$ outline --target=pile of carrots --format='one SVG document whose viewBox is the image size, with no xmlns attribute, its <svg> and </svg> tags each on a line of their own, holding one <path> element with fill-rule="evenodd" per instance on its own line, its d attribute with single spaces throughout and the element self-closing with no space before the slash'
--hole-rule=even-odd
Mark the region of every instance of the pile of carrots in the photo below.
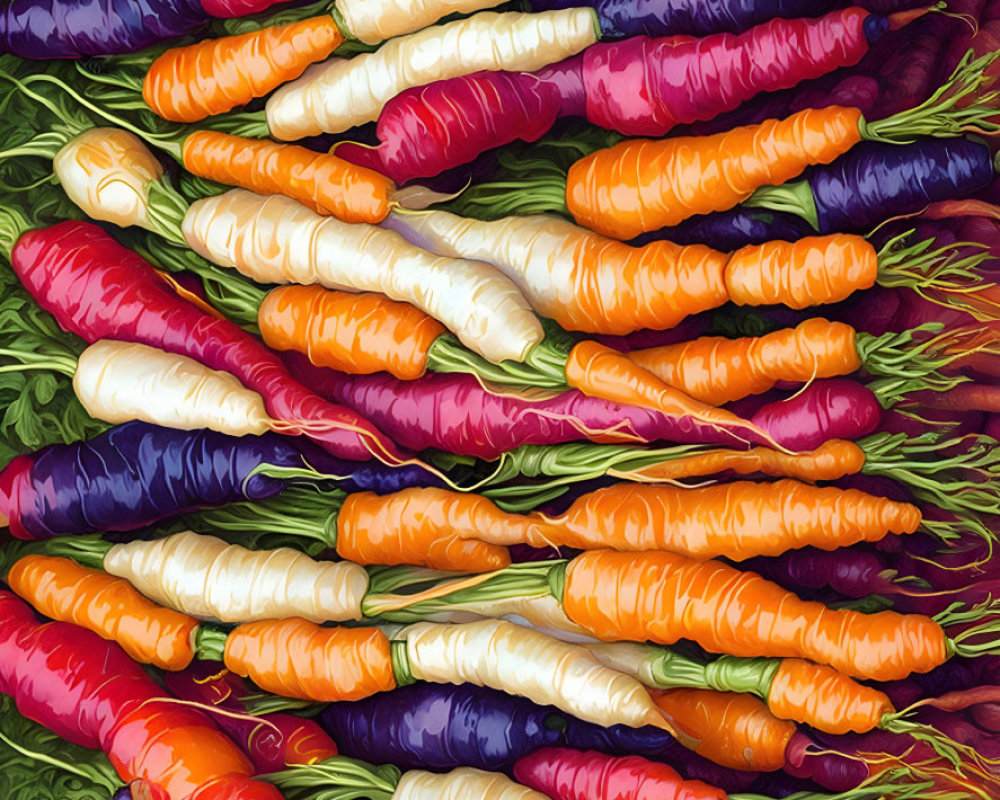
<svg viewBox="0 0 1000 800">
<path fill-rule="evenodd" d="M 752 0 L 531 0 L 516 7 L 473 0 L 355 0 L 274 6 L 266 0 L 15 0 L 0 8 L 0 792 L 3 800 L 761 800 L 991 800 L 1000 796 L 1000 82 L 1000 0 Z"/>
</svg>

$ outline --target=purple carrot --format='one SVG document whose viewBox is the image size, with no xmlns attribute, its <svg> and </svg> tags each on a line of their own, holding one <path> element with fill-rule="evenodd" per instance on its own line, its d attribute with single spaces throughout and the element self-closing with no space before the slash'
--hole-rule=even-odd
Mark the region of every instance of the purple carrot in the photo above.
<svg viewBox="0 0 1000 800">
<path fill-rule="evenodd" d="M 177 514 L 243 500 L 259 500 L 280 493 L 285 483 L 261 474 L 250 476 L 258 466 L 303 467 L 303 453 L 290 438 L 275 435 L 232 437 L 211 430 L 181 431 L 136 421 L 112 428 L 88 441 L 50 446 L 33 455 L 16 457 L 0 474 L 0 517 L 7 517 L 12 533 L 19 538 L 34 539 L 89 532 L 133 530 Z M 421 474 L 409 467 L 397 469 L 338 461 L 314 447 L 315 466 L 325 470 L 344 469 L 342 474 L 355 476 L 346 483 L 356 489 L 398 490 L 408 485 L 423 485 Z"/>
<path fill-rule="evenodd" d="M 815 19 L 774 19 L 738 35 L 724 33 L 698 38 L 651 38 L 643 36 L 592 45 L 582 55 L 532 75 L 492 72 L 451 79 L 404 92 L 386 104 L 377 123 L 378 148 L 364 153 L 357 148 L 339 148 L 338 155 L 378 169 L 399 183 L 437 173 L 472 159 L 479 153 L 521 138 L 537 140 L 559 115 L 581 114 L 594 124 L 632 136 L 662 136 L 678 125 L 708 119 L 738 106 L 759 93 L 786 88 L 859 61 L 867 50 L 895 22 L 854 7 Z"/>
<path fill-rule="evenodd" d="M 418 683 L 357 701 L 332 703 L 321 713 L 320 722 L 337 743 L 341 754 L 382 763 L 391 763 L 403 769 L 424 769 L 444 772 L 462 765 L 492 771 L 507 771 L 518 758 L 538 748 L 560 742 L 566 718 L 555 709 L 538 706 L 525 699 L 469 684 L 455 686 L 427 683 Z"/>
<path fill-rule="evenodd" d="M 240 746 L 250 758 L 258 775 L 279 771 L 292 764 L 317 763 L 338 754 L 338 749 L 333 741 L 314 720 L 283 713 L 274 713 L 253 717 L 247 714 L 240 699 L 255 692 L 246 682 L 226 669 L 222 663 L 211 661 L 195 661 L 192 665 L 179 672 L 165 673 L 164 680 L 167 690 L 175 697 L 205 706 L 211 706 L 234 714 L 206 712 L 221 729 Z"/>
<path fill-rule="evenodd" d="M 162 41 L 193 32 L 215 17 L 233 17 L 259 13 L 277 0 L 14 0 L 0 9 L 0 49 L 28 59 L 76 59 L 86 57 L 132 53 Z"/>
<path fill-rule="evenodd" d="M 900 585 L 894 582 L 895 572 L 885 556 L 870 549 L 859 547 L 842 548 L 831 552 L 808 547 L 770 558 L 758 557 L 742 563 L 741 568 L 758 573 L 792 591 L 814 590 L 828 587 L 847 598 L 862 598 L 872 594 L 894 594 Z"/>
<path fill-rule="evenodd" d="M 981 141 L 969 138 L 921 139 L 911 144 L 903 145 L 862 142 L 830 164 L 811 167 L 800 180 L 759 190 L 748 203 L 755 205 L 690 218 L 679 226 L 661 229 L 648 235 L 648 240 L 664 239 L 681 242 L 705 242 L 718 249 L 732 250 L 750 244 L 776 239 L 802 238 L 789 235 L 787 216 L 793 212 L 810 233 L 858 232 L 866 233 L 887 220 L 900 216 L 918 213 L 933 202 L 972 195 L 994 180 L 994 167 L 989 148 Z M 771 206 L 782 209 L 787 213 L 772 212 Z"/>
</svg>

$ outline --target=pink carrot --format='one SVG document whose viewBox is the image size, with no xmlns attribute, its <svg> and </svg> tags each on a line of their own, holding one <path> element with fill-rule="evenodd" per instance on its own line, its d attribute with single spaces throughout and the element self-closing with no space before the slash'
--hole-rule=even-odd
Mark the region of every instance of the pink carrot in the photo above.
<svg viewBox="0 0 1000 800">
<path fill-rule="evenodd" d="M 231 322 L 208 315 L 173 292 L 144 259 L 119 244 L 95 224 L 69 220 L 45 229 L 27 231 L 18 239 L 11 253 L 11 262 L 18 277 L 43 308 L 53 314 L 62 328 L 92 343 L 102 338 L 138 342 L 190 357 L 214 369 L 227 371 L 264 397 L 270 415 L 302 427 L 304 432 L 341 458 L 367 461 L 373 454 L 386 461 L 403 460 L 394 443 L 358 413 L 326 401 L 293 379 L 277 356 Z"/>
</svg>

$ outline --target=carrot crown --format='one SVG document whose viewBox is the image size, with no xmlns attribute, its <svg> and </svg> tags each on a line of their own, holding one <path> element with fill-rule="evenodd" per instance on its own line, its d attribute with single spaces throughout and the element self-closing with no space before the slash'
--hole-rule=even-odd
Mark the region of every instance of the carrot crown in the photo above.
<svg viewBox="0 0 1000 800">
<path fill-rule="evenodd" d="M 244 533 L 263 530 L 316 542 L 327 548 L 335 549 L 337 534 L 337 515 L 346 495 L 341 490 L 291 486 L 273 497 L 260 501 L 243 501 L 200 511 L 185 518 L 196 530 Z"/>
<path fill-rule="evenodd" d="M 946 648 L 948 655 L 970 658 L 987 655 L 1000 655 L 1000 601 L 990 598 L 982 603 L 971 606 L 963 603 L 954 603 L 932 618 L 944 630 L 961 625 L 961 631 L 948 638 Z"/>
<path fill-rule="evenodd" d="M 777 212 L 790 213 L 803 219 L 811 225 L 814 230 L 820 231 L 819 217 L 813 190 L 807 179 L 788 182 L 777 186 L 762 186 L 743 202 L 742 206 L 748 208 L 759 208 Z"/>
<path fill-rule="evenodd" d="M 202 624 L 195 630 L 195 645 L 196 657 L 203 660 L 223 661 L 228 632 L 223 630 Z"/>
<path fill-rule="evenodd" d="M 407 567 L 370 571 L 369 593 L 362 606 L 366 616 L 388 621 L 407 623 L 420 621 L 437 613 L 462 610 L 465 606 L 473 610 L 482 604 L 515 598 L 527 598 L 553 595 L 561 599 L 565 578 L 565 562 L 547 561 L 516 564 L 497 571 L 460 579 L 427 569 Z M 558 572 L 560 566 L 562 571 L 552 584 L 550 579 L 554 571 Z M 396 594 L 381 594 L 391 590 Z"/>
<path fill-rule="evenodd" d="M 509 360 L 494 364 L 461 345 L 454 335 L 446 333 L 437 337 L 428 350 L 428 368 L 435 372 L 466 373 L 475 375 L 484 385 L 507 386 L 525 389 L 548 389 L 563 391 L 568 389 L 565 372 L 567 349 L 561 342 L 550 336 L 532 348 L 523 362 Z"/>
<path fill-rule="evenodd" d="M 911 230 L 890 239 L 879 251 L 877 282 L 884 287 L 904 287 L 911 288 L 922 294 L 929 290 L 939 290 L 949 292 L 965 292 L 984 289 L 993 284 L 985 283 L 976 268 L 991 256 L 983 244 L 971 242 L 959 242 L 932 249 L 933 239 L 924 240 L 911 245 L 905 244 L 915 231 Z M 963 256 L 961 251 L 965 248 L 972 250 L 970 254 Z"/>
<path fill-rule="evenodd" d="M 325 800 L 352 800 L 363 797 L 372 800 L 392 800 L 402 773 L 397 767 L 390 765 L 376 766 L 363 761 L 338 755 L 317 764 L 296 765 L 280 772 L 271 773 L 261 777 L 276 786 L 287 800 L 304 800 L 308 798 L 321 798 Z"/>
<path fill-rule="evenodd" d="M 947 81 L 924 102 L 917 106 L 884 119 L 871 122 L 861 121 L 859 127 L 863 139 L 893 144 L 906 144 L 921 136 L 950 137 L 971 131 L 990 133 L 1000 130 L 1000 125 L 990 120 L 996 116 L 995 104 L 1000 95 L 1000 91 L 982 92 L 982 88 L 992 82 L 992 78 L 986 76 L 986 70 L 1000 58 L 1000 51 L 990 52 L 978 58 L 974 58 L 974 51 L 970 49 L 965 54 Z M 964 107 L 958 107 L 961 102 L 970 97 L 975 101 Z"/>
<path fill-rule="evenodd" d="M 927 338 L 918 338 L 917 334 L 937 333 L 944 327 L 942 323 L 931 322 L 907 331 L 876 336 L 862 332 L 856 333 L 856 346 L 863 368 L 877 379 L 868 385 L 884 408 L 891 406 L 908 393 L 920 390 L 947 391 L 967 379 L 944 374 L 941 369 L 966 356 L 967 352 L 947 353 L 948 349 L 955 346 L 956 336 L 948 332 Z"/>
</svg>

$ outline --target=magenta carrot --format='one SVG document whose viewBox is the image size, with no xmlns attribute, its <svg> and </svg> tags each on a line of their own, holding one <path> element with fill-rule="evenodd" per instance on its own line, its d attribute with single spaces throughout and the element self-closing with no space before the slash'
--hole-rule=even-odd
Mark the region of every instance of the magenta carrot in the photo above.
<svg viewBox="0 0 1000 800">
<path fill-rule="evenodd" d="M 232 372 L 246 387 L 261 393 L 271 416 L 289 423 L 290 432 L 305 433 L 338 456 L 363 461 L 374 455 L 390 463 L 404 460 L 394 443 L 366 420 L 349 409 L 329 403 L 292 379 L 279 358 L 241 329 L 226 320 L 211 317 L 173 292 L 142 257 L 122 246 L 96 225 L 71 220 L 44 229 L 28 230 L 28 223 L 7 209 L 2 220 L 14 272 L 40 305 L 55 316 L 61 327 L 92 343 L 100 339 L 133 341 L 188 356 L 212 368 Z"/>
</svg>

